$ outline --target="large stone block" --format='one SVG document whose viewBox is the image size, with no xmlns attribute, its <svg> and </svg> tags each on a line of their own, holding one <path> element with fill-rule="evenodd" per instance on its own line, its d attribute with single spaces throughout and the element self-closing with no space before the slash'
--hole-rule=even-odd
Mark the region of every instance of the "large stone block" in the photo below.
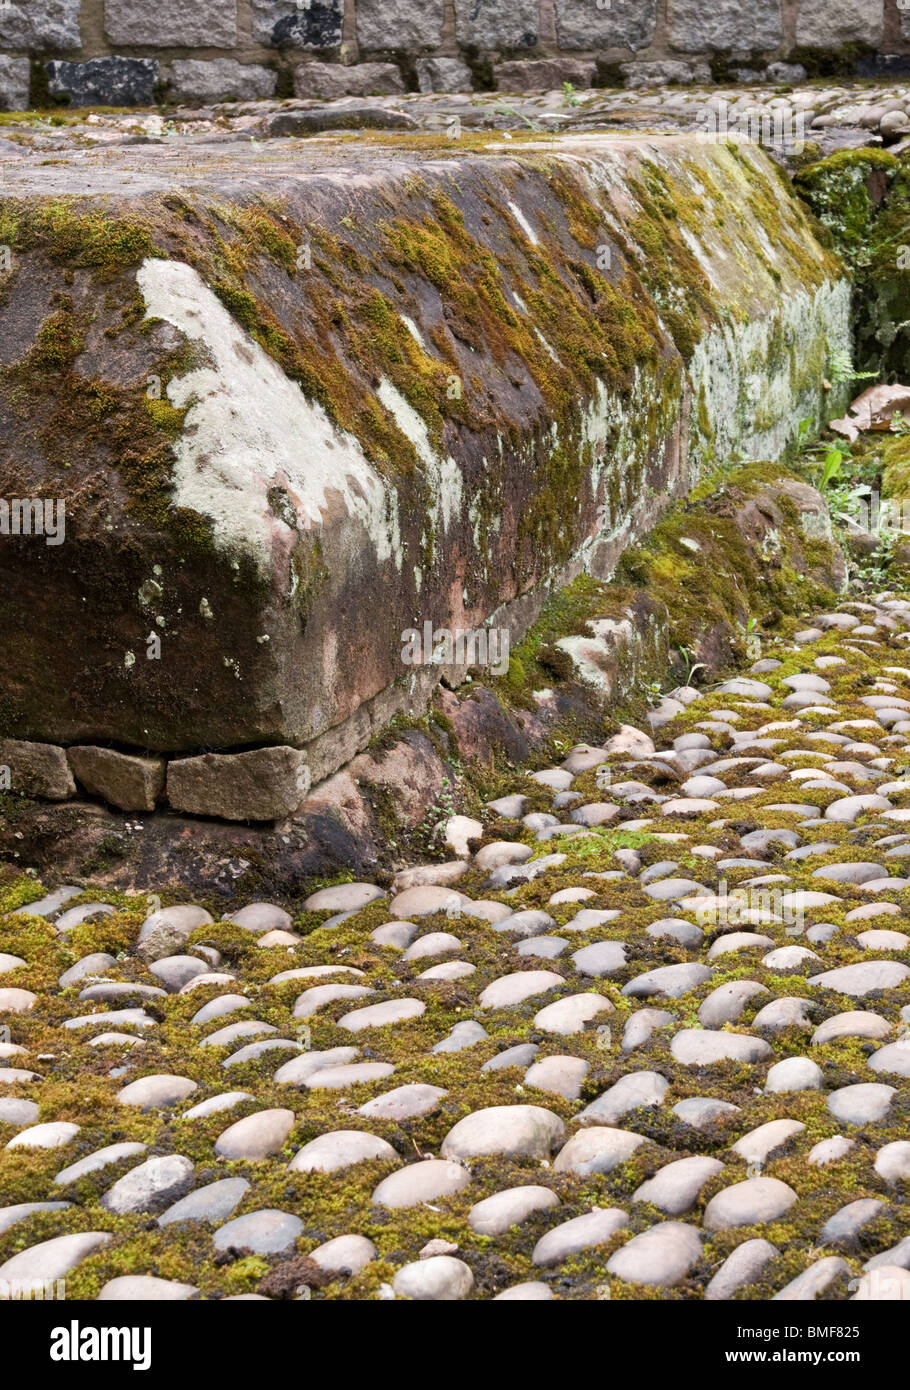
<svg viewBox="0 0 910 1390">
<path fill-rule="evenodd" d="M 85 745 L 68 748 L 67 755 L 70 765 L 77 779 L 88 792 L 125 811 L 153 812 L 157 800 L 164 788 L 165 764 L 163 759 L 124 754 L 108 748 Z"/>
<path fill-rule="evenodd" d="M 801 0 L 797 17 L 796 43 L 802 47 L 835 48 L 847 42 L 863 42 L 875 47 L 882 42 L 884 15 L 884 0 Z"/>
<path fill-rule="evenodd" d="M 556 0 L 556 19 L 559 48 L 566 50 L 623 48 L 637 50 L 647 47 L 653 41 L 657 12 L 657 0 L 612 0 L 602 9 L 590 0 Z"/>
<path fill-rule="evenodd" d="M 9 770 L 9 790 L 21 795 L 40 797 L 52 800 L 63 800 L 73 796 L 76 789 L 64 749 L 51 744 L 9 739 L 0 740 L 0 769 Z"/>
<path fill-rule="evenodd" d="M 499 0 L 454 0 L 456 35 L 459 44 L 487 50 L 526 48 L 534 48 L 538 42 L 539 12 L 539 0 L 515 0 L 506 6 Z"/>
<path fill-rule="evenodd" d="M 243 64 L 231 59 L 196 60 L 174 60 L 171 66 L 170 95 L 177 100 L 207 103 L 235 100 L 253 100 L 273 97 L 278 75 L 265 65 Z"/>
<path fill-rule="evenodd" d="M 30 66 L 28 58 L 17 58 L 0 55 L 0 110 L 9 111 L 27 110 L 29 105 L 30 77 Z"/>
<path fill-rule="evenodd" d="M 0 3 L 0 47 L 29 50 L 33 52 L 62 51 L 78 49 L 81 43 L 79 23 L 80 0 L 18 0 L 18 3 Z"/>
<path fill-rule="evenodd" d="M 53 97 L 68 97 L 70 105 L 77 108 L 95 105 L 123 106 L 152 104 L 158 77 L 158 61 L 149 59 L 124 58 L 119 56 L 93 59 L 83 63 L 55 60 L 46 64 L 49 90 Z"/>
<path fill-rule="evenodd" d="M 173 809 L 203 816 L 213 816 L 228 820 L 275 820 L 288 816 L 300 806 L 309 790 L 310 778 L 305 753 L 287 746 L 266 748 L 237 754 L 210 754 L 172 761 L 167 768 L 167 797 Z"/>
<path fill-rule="evenodd" d="M 66 479 L 66 542 L 54 548 L 11 537 L 0 546 L 3 733 L 17 739 L 144 749 L 171 759 L 170 789 L 181 809 L 238 816 L 286 814 L 297 791 L 254 809 L 235 772 L 273 745 L 302 751 L 320 781 L 365 747 L 395 713 L 418 714 L 452 657 L 429 649 L 415 665 L 406 631 L 504 629 L 514 650 L 554 584 L 611 573 L 622 551 L 718 457 L 778 458 L 807 416 L 843 411 L 843 391 L 821 391 L 828 356 L 849 346 L 849 283 L 760 149 L 677 136 L 642 140 L 591 133 L 582 144 L 554 138 L 543 166 L 536 152 L 427 153 L 408 147 L 378 161 L 308 143 L 192 145 L 193 162 L 150 160 L 148 149 L 121 146 L 90 162 L 56 151 L 53 171 L 27 153 L 3 166 L 25 238 L 5 292 L 0 350 L 0 495 L 36 496 L 48 475 Z M 40 214 L 50 181 L 85 201 L 67 205 L 67 241 Z M 65 370 L 35 372 L 30 355 L 44 325 L 65 359 Z M 667 192 L 653 207 L 638 203 L 645 160 L 658 168 Z M 146 398 L 149 376 L 159 379 L 160 400 Z M 149 632 L 159 633 L 158 660 L 147 651 Z"/>
<path fill-rule="evenodd" d="M 253 37 L 257 42 L 279 48 L 296 48 L 314 51 L 328 51 L 340 47 L 342 39 L 343 13 L 343 0 L 313 0 L 305 7 L 295 4 L 293 0 L 252 0 L 252 25 Z"/>
<path fill-rule="evenodd" d="M 425 817 L 427 807 L 433 805 L 445 789 L 447 768 L 426 735 L 417 730 L 409 730 L 390 747 L 374 753 L 370 751 L 352 760 L 346 770 L 356 785 L 377 789 L 386 799 L 391 798 L 402 821 L 413 826 Z"/>
<path fill-rule="evenodd" d="M 496 64 L 493 71 L 497 91 L 522 92 L 559 90 L 566 81 L 579 88 L 586 88 L 592 86 L 596 77 L 596 63 L 592 60 L 585 60 L 565 58 L 539 60 L 514 60 Z"/>
<path fill-rule="evenodd" d="M 755 0 L 745 5 L 739 0 L 714 0 L 708 5 L 702 0 L 668 0 L 668 18 L 670 41 L 673 48 L 685 52 L 704 52 L 777 48 L 782 40 L 782 0 Z"/>
<path fill-rule="evenodd" d="M 669 59 L 650 61 L 636 61 L 620 64 L 620 68 L 626 88 L 643 88 L 679 84 L 704 83 L 711 81 L 710 64 L 705 60 L 698 60 L 691 62 Z"/>
<path fill-rule="evenodd" d="M 412 116 L 391 106 L 360 102 L 303 109 L 282 109 L 265 117 L 261 123 L 260 130 L 268 139 L 289 136 L 295 137 L 324 132 L 335 132 L 343 130 L 417 130 L 419 125 Z"/>
<path fill-rule="evenodd" d="M 444 12 L 444 0 L 358 0 L 356 11 L 356 29 L 358 42 L 362 50 L 430 49 L 438 47 L 442 41 Z"/>
<path fill-rule="evenodd" d="M 799 86 L 807 80 L 807 70 L 800 64 L 777 61 L 768 64 L 765 74 L 765 79 L 769 82 L 785 84 L 793 86 Z"/>
<path fill-rule="evenodd" d="M 149 47 L 233 47 L 237 40 L 236 8 L 238 0 L 206 0 L 203 4 L 189 3 L 185 0 L 158 0 L 150 7 L 146 0 L 104 0 L 104 25 L 107 38 L 114 45 L 141 45 Z"/>
<path fill-rule="evenodd" d="M 405 91 L 405 85 L 398 67 L 392 63 L 369 62 L 351 65 L 312 62 L 299 65 L 294 71 L 294 89 L 296 97 L 330 99 L 346 95 L 367 96 L 374 94 L 391 94 Z"/>
<path fill-rule="evenodd" d="M 416 61 L 415 66 L 417 74 L 419 90 L 423 92 L 458 92 L 471 91 L 473 87 L 473 77 L 471 69 L 465 63 L 453 58 L 423 58 Z"/>
</svg>

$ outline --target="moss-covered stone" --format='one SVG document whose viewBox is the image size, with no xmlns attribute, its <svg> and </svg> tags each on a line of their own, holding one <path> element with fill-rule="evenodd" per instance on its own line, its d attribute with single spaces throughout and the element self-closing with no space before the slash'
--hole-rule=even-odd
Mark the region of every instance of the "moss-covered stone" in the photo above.
<svg viewBox="0 0 910 1390">
<path fill-rule="evenodd" d="M 910 314 L 910 186 L 906 158 L 883 150 L 865 148 L 839 151 L 802 169 L 796 176 L 796 186 L 830 234 L 834 246 L 855 275 L 854 310 L 857 351 L 856 365 L 892 380 L 905 380 L 910 362 L 910 339 L 906 325 Z"/>
</svg>

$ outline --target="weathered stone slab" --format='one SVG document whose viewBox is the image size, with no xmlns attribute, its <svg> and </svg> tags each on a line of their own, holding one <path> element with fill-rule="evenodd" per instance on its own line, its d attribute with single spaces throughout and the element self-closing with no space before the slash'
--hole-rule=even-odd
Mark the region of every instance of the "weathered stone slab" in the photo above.
<svg viewBox="0 0 910 1390">
<path fill-rule="evenodd" d="M 159 0 L 152 6 L 141 0 L 104 0 L 104 24 L 107 37 L 113 45 L 140 45 L 148 47 L 233 47 L 237 39 L 236 0 L 207 0 L 204 5 L 187 4 L 184 0 Z"/>
<path fill-rule="evenodd" d="M 444 12 L 444 0 L 358 0 L 356 11 L 356 33 L 361 50 L 407 50 L 437 48 L 442 42 Z"/>
<path fill-rule="evenodd" d="M 0 5 L 0 47 L 38 52 L 77 50 L 81 41 L 79 25 L 80 0 L 24 0 L 24 2 Z"/>
<path fill-rule="evenodd" d="M 30 85 L 30 65 L 28 59 L 0 55 L 0 110 L 15 111 L 28 109 Z M 2 16 L 4 12 L 0 8 L 0 26 L 2 26 Z"/>
<path fill-rule="evenodd" d="M 306 110 L 283 110 L 263 118 L 260 133 L 269 139 L 287 136 L 293 137 L 342 130 L 412 130 L 417 128 L 415 120 L 406 113 L 376 104 L 355 105 L 328 105 Z"/>
<path fill-rule="evenodd" d="M 199 757 L 172 761 L 167 769 L 167 793 L 169 802 L 174 809 L 199 815 L 216 816 L 230 820 L 270 820 L 289 815 L 300 805 L 309 787 L 309 772 L 305 755 L 291 747 L 278 747 L 237 754 L 207 754 Z"/>
<path fill-rule="evenodd" d="M 158 61 L 142 58 L 106 57 L 92 59 L 82 63 L 59 60 L 54 60 L 46 64 L 49 91 L 53 97 L 67 98 L 72 107 L 99 105 L 119 106 L 149 105 L 153 102 L 158 75 Z"/>
<path fill-rule="evenodd" d="M 294 90 L 296 98 L 314 98 L 331 99 L 346 95 L 366 96 L 402 92 L 406 89 L 399 69 L 394 63 L 368 62 L 350 65 L 335 63 L 311 62 L 296 66 L 294 74 Z"/>
<path fill-rule="evenodd" d="M 517 0 L 505 6 L 498 0 L 454 0 L 456 36 L 459 44 L 484 50 L 534 48 L 538 41 L 538 25 L 539 9 L 538 0 Z"/>
<path fill-rule="evenodd" d="M 701 0 L 668 0 L 669 40 L 675 50 L 691 53 L 745 49 L 775 49 L 782 42 L 782 0 L 754 0 L 745 7 L 736 0 L 715 0 L 708 6 Z M 833 47 L 838 40 L 827 40 Z M 831 8 L 826 0 L 825 12 Z"/>
<path fill-rule="evenodd" d="M 624 86 L 631 89 L 654 87 L 675 84 L 689 84 L 697 82 L 709 82 L 711 78 L 710 67 L 706 61 L 702 60 L 687 62 L 676 59 L 664 59 L 652 61 L 636 61 L 619 64 L 624 81 Z"/>
<path fill-rule="evenodd" d="M 657 13 L 657 0 L 611 0 L 606 6 L 598 6 L 587 0 L 556 0 L 556 22 L 559 47 L 566 50 L 597 50 L 609 48 L 623 48 L 638 50 L 648 47 L 654 36 Z"/>
<path fill-rule="evenodd" d="M 830 49 L 845 43 L 860 42 L 875 46 L 881 42 L 883 32 L 884 0 L 826 0 L 823 5 L 808 3 L 804 0 L 798 11 L 796 34 L 797 45 Z"/>
<path fill-rule="evenodd" d="M 5 739 L 0 741 L 0 767 L 9 768 L 9 790 L 24 796 L 35 796 L 53 800 L 64 800 L 74 795 L 76 790 L 65 751 L 51 744 Z"/>
<path fill-rule="evenodd" d="M 473 75 L 470 68 L 459 60 L 451 58 L 421 58 L 416 61 L 415 68 L 417 73 L 419 90 L 423 92 L 452 92 L 471 91 L 473 87 Z"/>
<path fill-rule="evenodd" d="M 579 88 L 592 87 L 596 74 L 596 65 L 593 61 L 570 58 L 554 58 L 537 60 L 511 60 L 495 64 L 493 72 L 497 90 L 509 92 L 530 92 L 540 90 L 559 90 L 566 81 Z"/>
<path fill-rule="evenodd" d="M 317 51 L 327 51 L 340 47 L 342 36 L 343 0 L 315 0 L 307 7 L 296 4 L 294 0 L 252 0 L 252 37 L 259 43 L 279 48 L 296 48 Z"/>
<path fill-rule="evenodd" d="M 264 65 L 240 63 L 232 59 L 220 58 L 211 60 L 179 59 L 171 63 L 170 97 L 181 101 L 206 103 L 233 100 L 252 100 L 268 98 L 274 96 L 278 74 Z"/>
<path fill-rule="evenodd" d="M 70 747 L 67 751 L 67 758 L 76 777 L 86 790 L 123 810 L 152 811 L 164 786 L 165 774 L 165 763 L 163 759 L 122 754 L 114 750 L 86 745 Z"/>
</svg>

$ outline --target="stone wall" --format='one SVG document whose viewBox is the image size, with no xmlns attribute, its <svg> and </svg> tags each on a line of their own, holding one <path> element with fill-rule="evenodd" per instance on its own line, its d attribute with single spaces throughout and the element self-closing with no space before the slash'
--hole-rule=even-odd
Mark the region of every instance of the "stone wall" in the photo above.
<svg viewBox="0 0 910 1390">
<path fill-rule="evenodd" d="M 141 0 L 0 0 L 0 109 L 22 109 L 68 100 L 73 106 L 141 104 L 283 97 L 327 97 L 415 90 L 528 90 L 573 85 L 648 85 L 664 81 L 797 80 L 804 69 L 825 75 L 910 70 L 910 11 L 903 0 L 716 0 L 493 0 L 206 0 L 160 0 L 152 6 Z"/>
</svg>

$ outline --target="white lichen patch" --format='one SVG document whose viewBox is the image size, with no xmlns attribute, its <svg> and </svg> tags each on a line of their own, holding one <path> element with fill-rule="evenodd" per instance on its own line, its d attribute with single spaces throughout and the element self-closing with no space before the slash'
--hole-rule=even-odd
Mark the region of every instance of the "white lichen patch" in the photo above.
<svg viewBox="0 0 910 1390">
<path fill-rule="evenodd" d="M 428 507 L 432 508 L 434 524 L 448 530 L 461 514 L 464 496 L 464 484 L 461 469 L 452 457 L 438 453 L 431 442 L 424 420 L 390 381 L 383 377 L 377 390 L 377 397 L 392 417 L 396 425 L 411 443 L 424 467 L 429 487 Z"/>
<path fill-rule="evenodd" d="M 610 392 L 601 381 L 581 415 L 581 443 L 590 459 L 587 475 L 591 493 L 597 504 L 596 528 L 583 542 L 577 553 L 584 568 L 599 578 L 609 578 L 619 553 L 653 517 L 654 490 L 634 481 L 646 477 L 654 459 L 654 451 L 663 449 L 668 441 L 662 428 L 654 431 L 644 426 L 656 401 L 653 375 L 635 368 L 630 392 L 626 399 Z M 680 456 L 680 471 L 667 477 L 664 486 L 667 500 L 690 480 L 685 470 L 685 458 Z M 665 380 L 662 391 L 672 390 L 672 383 Z M 611 481 L 615 484 L 614 505 L 611 501 Z"/>
<path fill-rule="evenodd" d="M 318 403 L 312 402 L 245 330 L 240 327 L 195 270 L 182 262 L 147 258 L 136 275 L 149 315 L 178 327 L 188 340 L 204 344 L 210 364 L 171 381 L 166 392 L 174 407 L 189 407 L 180 439 L 176 440 L 172 504 L 198 512 L 211 520 L 217 545 L 228 551 L 252 554 L 261 573 L 271 572 L 275 539 L 287 549 L 293 539 L 292 528 L 269 508 L 268 489 L 281 486 L 290 498 L 299 530 L 321 528 L 329 511 L 337 518 L 339 506 L 362 524 L 379 560 L 402 559 L 397 517 L 397 495 L 370 465 L 357 438 L 336 428 Z"/>
<path fill-rule="evenodd" d="M 550 358 L 557 366 L 561 365 L 560 360 L 555 351 L 539 329 L 535 328 L 535 334 Z"/>
<path fill-rule="evenodd" d="M 468 506 L 468 517 L 477 558 L 474 574 L 476 580 L 486 582 L 489 576 L 489 563 L 487 558 L 491 551 L 490 538 L 499 535 L 502 529 L 502 518 L 497 509 L 491 516 L 488 511 L 481 493 L 477 491 Z M 498 443 L 502 454 L 502 441 L 500 436 Z M 484 459 L 484 466 L 488 467 L 487 459 Z"/>
<path fill-rule="evenodd" d="M 530 224 L 522 211 L 514 201 L 508 201 L 507 207 L 532 245 L 536 246 L 539 245 L 539 238 Z"/>
<path fill-rule="evenodd" d="M 697 345 L 689 369 L 695 399 L 703 402 L 703 420 L 695 419 L 692 442 L 693 461 L 700 466 L 738 453 L 745 462 L 779 457 L 796 437 L 802 418 L 818 423 L 837 407 L 838 399 L 823 400 L 821 384 L 826 363 L 835 351 L 850 351 L 850 286 L 845 280 L 824 284 L 814 291 L 793 288 L 779 303 L 774 312 L 742 323 L 730 323 L 705 335 Z"/>
<path fill-rule="evenodd" d="M 424 353 L 428 355 L 425 341 L 415 321 L 409 316 L 402 313 L 400 316 L 402 322 L 417 344 Z"/>
<path fill-rule="evenodd" d="M 613 679 L 611 674 L 618 651 L 631 645 L 636 635 L 632 622 L 627 619 L 617 621 L 605 618 L 590 622 L 591 636 L 572 635 L 557 640 L 556 646 L 567 653 L 573 661 L 576 676 L 584 683 L 596 689 L 607 698 L 612 693 Z"/>
</svg>

